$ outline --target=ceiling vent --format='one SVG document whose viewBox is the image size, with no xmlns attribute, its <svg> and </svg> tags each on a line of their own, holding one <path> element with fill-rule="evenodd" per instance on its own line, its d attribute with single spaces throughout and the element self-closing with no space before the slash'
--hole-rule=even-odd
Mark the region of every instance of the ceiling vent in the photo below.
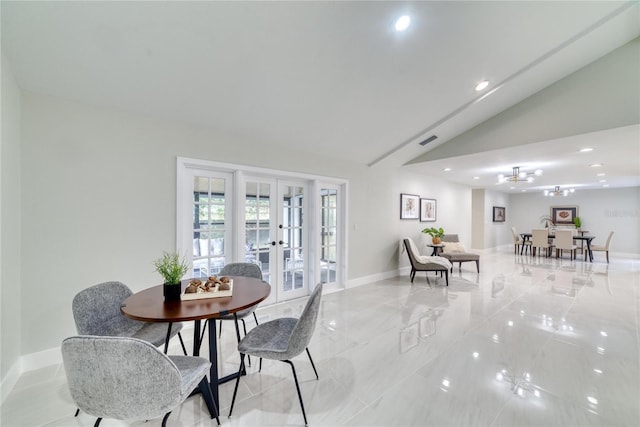
<svg viewBox="0 0 640 427">
<path fill-rule="evenodd" d="M 419 143 L 422 146 L 424 146 L 429 143 L 437 139 L 437 136 L 435 135 L 433 135 L 423 141 Z"/>
</svg>

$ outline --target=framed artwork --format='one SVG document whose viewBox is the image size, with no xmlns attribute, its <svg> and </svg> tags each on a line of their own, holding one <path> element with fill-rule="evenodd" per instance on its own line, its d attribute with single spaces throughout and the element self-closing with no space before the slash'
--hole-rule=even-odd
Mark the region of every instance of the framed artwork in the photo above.
<svg viewBox="0 0 640 427">
<path fill-rule="evenodd" d="M 551 217 L 553 224 L 573 224 L 574 218 L 578 216 L 578 206 L 551 206 Z"/>
<path fill-rule="evenodd" d="M 419 196 L 409 194 L 401 193 L 400 202 L 400 219 L 419 219 Z"/>
<path fill-rule="evenodd" d="M 505 207 L 501 207 L 495 206 L 493 208 L 493 222 L 505 222 L 506 218 L 506 211 Z"/>
<path fill-rule="evenodd" d="M 436 199 L 420 198 L 420 222 L 431 222 L 436 221 Z"/>
</svg>

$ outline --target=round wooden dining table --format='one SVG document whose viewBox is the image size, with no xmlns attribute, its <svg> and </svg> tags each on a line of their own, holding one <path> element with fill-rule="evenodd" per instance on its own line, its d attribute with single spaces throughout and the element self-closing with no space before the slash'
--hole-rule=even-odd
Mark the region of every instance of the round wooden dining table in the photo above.
<svg viewBox="0 0 640 427">
<path fill-rule="evenodd" d="M 121 308 L 123 315 L 132 319 L 148 322 L 175 322 L 194 321 L 194 334 L 193 355 L 198 356 L 202 339 L 201 334 L 201 320 L 214 319 L 222 315 L 233 314 L 256 305 L 263 301 L 269 296 L 271 289 L 269 284 L 259 279 L 237 276 L 230 276 L 233 281 L 233 287 L 232 296 L 190 300 L 184 301 L 164 301 L 163 284 L 145 289 L 132 295 L 123 301 Z M 218 374 L 216 328 L 215 321 L 210 321 L 208 329 L 210 370 L 210 384 L 216 406 L 219 409 L 218 384 L 235 377 L 235 373 L 220 380 Z M 186 279 L 181 281 L 182 293 L 192 279 Z M 236 318 L 236 333 L 239 340 L 239 331 Z"/>
</svg>

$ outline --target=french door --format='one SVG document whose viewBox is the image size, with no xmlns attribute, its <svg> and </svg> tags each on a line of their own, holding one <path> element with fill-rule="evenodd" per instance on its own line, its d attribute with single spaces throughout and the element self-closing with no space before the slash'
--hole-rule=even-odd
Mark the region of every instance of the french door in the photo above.
<svg viewBox="0 0 640 427">
<path fill-rule="evenodd" d="M 267 302 L 279 302 L 307 295 L 309 290 L 308 281 L 308 267 L 305 262 L 308 258 L 307 244 L 308 238 L 307 223 L 303 220 L 307 214 L 305 199 L 307 185 L 306 181 L 285 181 L 267 178 L 246 176 L 244 180 L 244 215 L 242 219 L 244 226 L 246 261 L 258 264 L 263 271 L 263 279 L 271 284 L 273 291 Z"/>
<path fill-rule="evenodd" d="M 264 303 L 274 303 L 308 295 L 313 285 L 319 281 L 325 284 L 325 288 L 336 289 L 344 288 L 346 280 L 346 181 L 245 166 L 182 158 L 178 158 L 177 171 L 177 249 L 193 265 L 191 276 L 202 277 L 218 274 L 225 264 L 232 262 L 250 262 L 259 265 L 263 273 L 263 279 L 272 286 L 271 296 Z"/>
</svg>

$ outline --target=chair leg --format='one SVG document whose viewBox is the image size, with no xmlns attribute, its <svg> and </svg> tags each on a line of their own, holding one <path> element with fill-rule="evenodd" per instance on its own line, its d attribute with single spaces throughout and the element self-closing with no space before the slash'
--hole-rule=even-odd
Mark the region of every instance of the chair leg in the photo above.
<svg viewBox="0 0 640 427">
<path fill-rule="evenodd" d="M 253 315 L 256 325 L 258 325 L 259 324 L 256 313 L 257 312 L 253 311 Z"/>
<path fill-rule="evenodd" d="M 474 261 L 476 262 L 477 272 L 478 274 L 479 272 L 479 260 Z"/>
<path fill-rule="evenodd" d="M 243 371 L 244 367 L 244 354 L 240 352 L 241 359 L 240 366 L 237 377 L 232 398 L 229 414 L 228 416 L 231 417 L 236 397 L 240 379 L 242 371 Z"/>
<path fill-rule="evenodd" d="M 606 251 L 606 258 L 608 264 L 609 262 L 609 251 Z"/>
<path fill-rule="evenodd" d="M 182 337 L 180 332 L 179 331 L 178 336 L 179 340 L 182 348 L 183 350 L 184 355 L 187 356 L 188 354 Z"/>
<path fill-rule="evenodd" d="M 305 424 L 305 426 L 308 425 L 307 419 L 302 397 L 297 378 L 296 371 L 294 365 L 291 361 L 287 360 L 282 361 L 286 363 L 287 363 L 291 366 L 298 395 L 301 406 L 302 411 Z"/>
<path fill-rule="evenodd" d="M 320 379 L 319 378 L 315 365 L 308 349 L 309 348 L 306 348 L 306 352 L 308 356 L 314 371 L 316 376 L 316 379 Z"/>
<path fill-rule="evenodd" d="M 102 418 L 97 418 L 96 422 L 94 423 L 94 427 L 98 427 L 99 425 L 102 420 Z"/>
<path fill-rule="evenodd" d="M 245 336 L 247 335 L 246 324 L 244 318 L 241 319 L 243 327 L 244 335 Z M 249 354 L 247 357 L 248 362 L 248 366 L 251 366 L 251 360 Z"/>
<path fill-rule="evenodd" d="M 167 354 L 169 341 L 170 339 L 172 326 L 172 322 L 169 322 L 168 325 L 165 341 L 164 350 L 164 354 Z"/>
<path fill-rule="evenodd" d="M 74 417 L 77 417 L 79 414 L 80 410 L 78 407 L 75 413 Z"/>
<path fill-rule="evenodd" d="M 171 413 L 171 411 L 167 413 L 166 413 L 163 418 L 162 423 L 162 427 L 166 427 L 166 423 Z"/>
<path fill-rule="evenodd" d="M 449 273 L 448 269 L 445 269 L 444 271 L 445 275 L 446 285 L 448 288 L 449 284 L 448 277 Z"/>
</svg>

